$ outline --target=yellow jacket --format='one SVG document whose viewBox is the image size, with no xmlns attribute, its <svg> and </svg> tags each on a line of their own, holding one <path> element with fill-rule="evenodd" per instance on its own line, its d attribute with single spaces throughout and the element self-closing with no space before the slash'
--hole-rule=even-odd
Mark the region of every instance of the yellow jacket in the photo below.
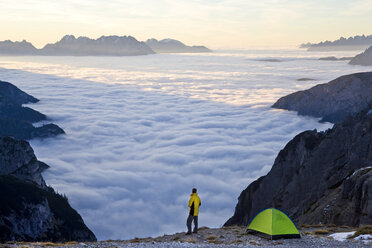
<svg viewBox="0 0 372 248">
<path fill-rule="evenodd" d="M 190 195 L 190 199 L 188 204 L 189 210 L 189 214 L 193 216 L 198 216 L 199 210 L 199 206 L 201 205 L 201 201 L 197 193 L 193 193 Z"/>
</svg>

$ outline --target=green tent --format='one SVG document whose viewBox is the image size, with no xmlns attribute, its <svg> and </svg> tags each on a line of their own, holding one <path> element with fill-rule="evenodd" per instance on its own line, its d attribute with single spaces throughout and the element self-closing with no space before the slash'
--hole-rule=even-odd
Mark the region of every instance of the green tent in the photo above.
<svg viewBox="0 0 372 248">
<path fill-rule="evenodd" d="M 253 233 L 261 234 L 261 235 L 271 239 L 290 238 L 300 238 L 300 234 L 294 223 L 292 221 L 286 214 L 279 210 L 274 208 L 269 208 L 262 211 L 255 216 L 248 226 L 248 230 Z"/>
</svg>

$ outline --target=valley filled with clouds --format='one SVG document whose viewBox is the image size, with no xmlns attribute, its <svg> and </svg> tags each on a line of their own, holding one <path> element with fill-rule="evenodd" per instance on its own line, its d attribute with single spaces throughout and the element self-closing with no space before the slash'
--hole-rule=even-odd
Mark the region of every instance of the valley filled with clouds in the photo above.
<svg viewBox="0 0 372 248">
<path fill-rule="evenodd" d="M 289 140 L 301 131 L 312 129 L 324 130 L 332 126 L 328 123 L 319 124 L 315 118 L 297 116 L 296 113 L 271 109 L 271 105 L 280 97 L 295 91 L 308 88 L 319 83 L 324 83 L 344 74 L 371 69 L 366 67 L 350 66 L 344 61 L 319 61 L 316 54 L 302 54 L 298 52 L 257 52 L 252 54 L 245 53 L 197 55 L 157 55 L 133 57 L 82 57 L 76 58 L 46 57 L 0 58 L 0 79 L 8 81 L 41 100 L 33 108 L 46 114 L 66 131 L 66 135 L 44 140 L 30 140 L 38 158 L 51 166 L 44 174 L 47 182 L 59 192 L 67 195 L 72 206 L 77 209 L 88 226 L 101 239 L 123 239 L 186 231 L 185 223 L 188 212 L 187 203 L 191 188 L 197 187 L 202 201 L 199 220 L 201 226 L 219 227 L 232 215 L 240 192 L 251 182 L 269 171 L 277 154 Z M 296 81 L 300 78 L 314 78 L 309 81 Z M 262 59 L 275 59 L 280 62 L 261 61 Z"/>
</svg>

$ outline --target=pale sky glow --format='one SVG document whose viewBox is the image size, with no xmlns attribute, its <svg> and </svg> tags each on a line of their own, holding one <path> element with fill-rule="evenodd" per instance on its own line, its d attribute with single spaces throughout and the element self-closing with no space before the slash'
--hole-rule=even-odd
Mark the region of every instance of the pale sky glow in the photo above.
<svg viewBox="0 0 372 248">
<path fill-rule="evenodd" d="M 310 1 L 290 0 L 263 0 L 259 1 L 243 0 L 108 0 L 82 0 L 78 1 L 66 0 L 57 1 L 45 0 L 0 0 L 0 40 L 10 39 L 14 41 L 25 39 L 31 42 L 37 47 L 41 47 L 48 43 L 57 41 L 66 34 L 96 38 L 102 35 L 131 35 L 140 40 L 145 40 L 149 38 L 172 38 L 180 40 L 190 45 L 199 44 L 205 45 L 213 49 L 222 48 L 247 48 L 263 46 L 294 46 L 307 41 L 316 42 L 363 34 L 372 34 L 372 0 L 314 0 Z"/>
</svg>

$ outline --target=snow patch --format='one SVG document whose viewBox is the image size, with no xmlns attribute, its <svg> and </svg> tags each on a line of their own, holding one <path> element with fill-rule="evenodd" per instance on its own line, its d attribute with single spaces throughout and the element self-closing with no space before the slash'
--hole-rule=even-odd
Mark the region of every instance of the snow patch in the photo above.
<svg viewBox="0 0 372 248">
<path fill-rule="evenodd" d="M 345 232 L 335 233 L 328 236 L 331 237 L 336 240 L 339 241 L 347 241 L 345 240 L 355 234 L 355 231 L 350 231 L 352 232 Z"/>
<path fill-rule="evenodd" d="M 360 236 L 353 238 L 356 240 L 361 241 L 366 244 L 367 244 L 371 243 L 372 245 L 372 235 L 368 234 L 363 234 L 365 235 L 358 235 Z"/>
</svg>

